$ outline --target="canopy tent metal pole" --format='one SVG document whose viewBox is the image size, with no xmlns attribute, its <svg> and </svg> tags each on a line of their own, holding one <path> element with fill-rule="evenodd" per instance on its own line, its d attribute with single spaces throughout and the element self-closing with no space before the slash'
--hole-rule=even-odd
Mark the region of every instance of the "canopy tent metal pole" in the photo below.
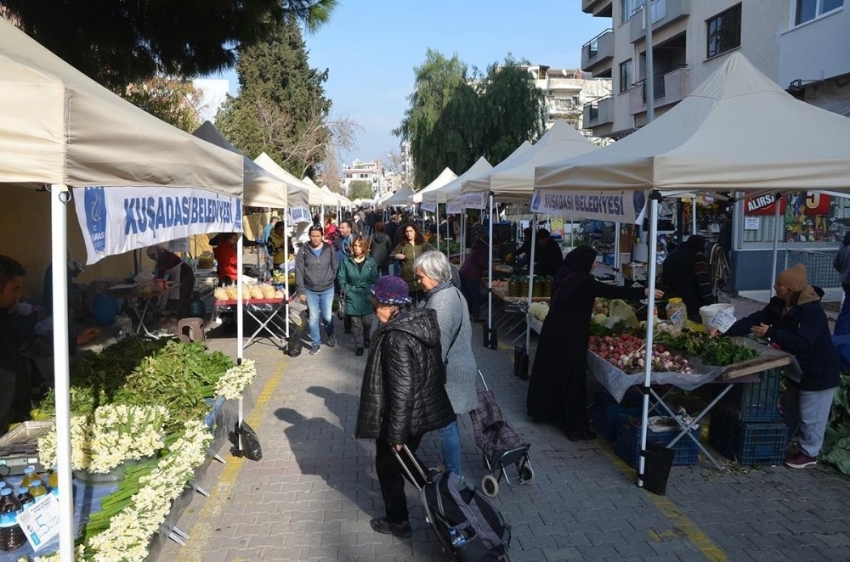
<svg viewBox="0 0 850 562">
<path fill-rule="evenodd" d="M 621 224 L 619 221 L 614 223 L 615 225 L 615 231 L 614 250 L 615 254 L 614 261 L 614 265 L 615 269 L 619 272 L 621 267 L 620 260 L 620 234 Z"/>
<path fill-rule="evenodd" d="M 491 191 L 489 194 L 489 219 L 488 223 L 489 227 L 488 240 L 489 245 L 488 260 L 488 315 L 487 334 L 486 341 L 487 347 L 491 347 L 491 343 L 493 340 L 493 296 L 492 292 L 493 284 L 493 220 L 494 195 Z"/>
<path fill-rule="evenodd" d="M 645 457 L 647 440 L 649 404 L 651 381 L 652 363 L 651 359 L 653 342 L 655 317 L 654 318 L 655 302 L 657 243 L 657 220 L 659 195 L 654 191 L 650 197 L 650 210 L 649 259 L 648 275 L 649 279 L 646 330 L 646 354 L 643 393 L 642 417 L 640 441 L 640 451 L 637 475 L 637 486 L 644 487 L 646 461 Z"/>
<path fill-rule="evenodd" d="M 288 264 L 289 260 L 288 244 L 291 237 L 289 234 L 289 210 L 287 209 L 283 219 L 285 224 L 284 231 L 284 285 L 285 293 L 284 291 L 285 305 L 284 309 L 285 315 L 285 327 L 284 331 L 287 342 L 287 350 L 288 352 L 289 326 L 289 307 L 290 297 L 289 274 Z M 274 268 L 274 264 L 272 259 L 272 268 Z"/>
<path fill-rule="evenodd" d="M 236 312 L 237 334 L 237 365 L 241 365 L 243 360 L 244 352 L 243 331 L 244 333 L 243 312 L 244 307 L 243 296 L 243 235 L 240 235 L 237 241 L 237 301 Z M 240 397 L 238 401 L 238 423 L 237 427 L 241 428 L 244 417 L 243 399 Z M 241 432 L 237 431 L 238 441 L 238 449 L 242 452 L 242 445 Z"/>
<path fill-rule="evenodd" d="M 71 194 L 66 185 L 51 185 L 52 271 L 54 323 L 53 327 L 53 354 L 55 381 L 56 431 L 57 439 L 57 462 L 59 481 L 59 488 L 62 492 L 59 496 L 60 518 L 59 528 L 60 536 L 60 547 L 59 552 L 61 560 L 74 560 L 74 515 L 71 455 L 70 420 L 69 334 L 68 302 L 67 255 L 67 205 L 71 199 Z"/>
<path fill-rule="evenodd" d="M 436 247 L 439 252 L 440 246 L 440 233 L 439 222 L 440 218 L 439 207 L 439 203 L 437 203 L 435 211 L 436 215 L 435 222 L 436 220 Z"/>
<path fill-rule="evenodd" d="M 774 200 L 775 210 L 775 221 L 774 225 L 775 229 L 774 235 L 773 246 L 772 265 L 769 284 L 770 284 L 769 293 L 769 297 L 773 297 L 775 293 L 773 280 L 776 279 L 778 258 L 778 245 L 784 225 L 780 225 L 780 213 L 781 203 L 783 195 L 778 193 L 777 193 Z"/>
<path fill-rule="evenodd" d="M 451 216 L 448 211 L 448 205 L 446 205 L 445 213 L 446 217 L 446 254 L 450 259 L 450 239 L 451 241 L 450 228 L 451 224 L 450 217 Z"/>
<path fill-rule="evenodd" d="M 697 198 L 695 195 L 692 200 L 692 234 L 695 235 L 697 234 Z"/>
<path fill-rule="evenodd" d="M 531 237 L 531 244 L 529 260 L 529 286 L 527 298 L 527 304 L 529 308 L 532 302 L 533 294 L 534 273 L 536 242 L 536 228 L 532 227 Z M 526 337 L 525 346 L 526 350 L 530 350 L 530 327 L 527 317 L 526 324 Z M 536 213 L 532 213 L 532 225 L 536 225 Z"/>
</svg>

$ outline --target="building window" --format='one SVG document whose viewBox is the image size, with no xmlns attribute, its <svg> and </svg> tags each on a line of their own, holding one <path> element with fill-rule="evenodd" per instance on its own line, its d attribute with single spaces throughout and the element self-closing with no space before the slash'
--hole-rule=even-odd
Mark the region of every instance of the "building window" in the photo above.
<svg viewBox="0 0 850 562">
<path fill-rule="evenodd" d="M 619 91 L 624 92 L 628 90 L 632 84 L 633 70 L 633 61 L 630 59 L 619 64 Z"/>
<path fill-rule="evenodd" d="M 731 8 L 708 20 L 707 21 L 707 58 L 711 58 L 741 46 L 741 3 Z"/>
<path fill-rule="evenodd" d="M 636 9 L 644 5 L 644 0 L 620 0 L 621 10 L 621 23 L 625 23 L 630 20 Z"/>
<path fill-rule="evenodd" d="M 796 26 L 805 23 L 843 6 L 843 0 L 792 0 L 794 7 L 794 25 Z"/>
</svg>

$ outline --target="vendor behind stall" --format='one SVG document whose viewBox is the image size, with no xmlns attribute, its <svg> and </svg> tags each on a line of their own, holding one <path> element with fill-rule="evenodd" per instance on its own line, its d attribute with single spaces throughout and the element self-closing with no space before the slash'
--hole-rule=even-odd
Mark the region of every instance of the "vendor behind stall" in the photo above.
<svg viewBox="0 0 850 562">
<path fill-rule="evenodd" d="M 0 436 L 8 430 L 9 424 L 27 420 L 31 406 L 31 395 L 33 384 L 33 368 L 29 359 L 19 352 L 24 342 L 19 327 L 17 307 L 23 278 L 27 273 L 22 265 L 12 258 L 0 254 Z M 73 356 L 77 345 L 83 345 L 91 341 L 99 334 L 98 330 L 92 328 L 84 331 L 75 337 L 70 335 L 69 350 Z"/>
<path fill-rule="evenodd" d="M 808 284 L 806 268 L 802 263 L 796 265 L 778 274 L 774 287 L 776 294 L 765 308 L 737 321 L 724 334 L 728 336 L 739 336 L 750 334 L 767 339 L 780 349 L 795 356 L 799 364 L 802 374 L 799 381 L 786 379 L 786 389 L 780 398 L 781 412 L 793 438 L 799 431 L 799 450 L 788 455 L 785 461 L 786 467 L 798 469 L 815 467 L 822 446 L 835 391 L 839 384 L 839 359 L 830 335 L 828 319 L 820 303 L 822 291 Z M 716 335 L 716 328 L 709 332 Z"/>
<path fill-rule="evenodd" d="M 715 300 L 712 290 L 707 260 L 704 251 L 706 241 L 704 237 L 697 235 L 692 235 L 666 258 L 663 263 L 662 280 L 670 297 L 681 297 L 687 309 L 688 319 L 697 322 L 701 320 L 699 309 L 703 306 L 714 304 Z"/>
<path fill-rule="evenodd" d="M 238 275 L 237 250 L 236 245 L 240 235 L 237 233 L 227 233 L 220 236 L 218 245 L 216 245 L 213 252 L 217 265 L 217 274 L 220 286 L 231 285 L 236 282 Z"/>
<path fill-rule="evenodd" d="M 159 245 L 154 245 L 147 248 L 147 255 L 156 262 L 154 272 L 156 278 L 167 279 L 179 286 L 179 292 L 172 291 L 169 295 L 169 305 L 181 318 L 188 315 L 188 306 L 194 287 L 194 273 L 191 267 L 184 262 L 179 256 Z"/>
</svg>

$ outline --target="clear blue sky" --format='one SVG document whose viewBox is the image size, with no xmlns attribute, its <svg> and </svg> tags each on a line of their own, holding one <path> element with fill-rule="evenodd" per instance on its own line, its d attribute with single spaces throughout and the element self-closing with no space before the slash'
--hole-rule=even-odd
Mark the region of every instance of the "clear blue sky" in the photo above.
<svg viewBox="0 0 850 562">
<path fill-rule="evenodd" d="M 611 24 L 610 18 L 595 18 L 582 12 L 580 0 L 340 0 L 330 22 L 313 35 L 304 34 L 312 67 L 330 70 L 325 93 L 333 102 L 333 115 L 352 117 L 364 127 L 355 149 L 343 157 L 348 164 L 355 158 L 366 160 L 385 157 L 388 152 L 398 150 L 398 140 L 390 131 L 398 126 L 408 105 L 407 97 L 413 90 L 414 68 L 424 61 L 426 49 L 431 48 L 449 57 L 456 53 L 467 65 L 485 70 L 488 65 L 503 60 L 509 52 L 516 58 L 556 68 L 579 68 L 581 58 L 581 46 Z M 232 94 L 235 87 L 235 75 L 230 73 Z"/>
</svg>

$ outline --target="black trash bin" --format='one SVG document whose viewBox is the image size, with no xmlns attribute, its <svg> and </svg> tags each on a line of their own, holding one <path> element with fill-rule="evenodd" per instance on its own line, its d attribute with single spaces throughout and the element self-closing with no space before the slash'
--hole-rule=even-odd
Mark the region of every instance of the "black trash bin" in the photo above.
<svg viewBox="0 0 850 562">
<path fill-rule="evenodd" d="M 644 488 L 649 491 L 658 495 L 666 495 L 666 488 L 676 451 L 656 443 L 648 442 L 647 447 L 645 465 L 644 484 Z"/>
</svg>

